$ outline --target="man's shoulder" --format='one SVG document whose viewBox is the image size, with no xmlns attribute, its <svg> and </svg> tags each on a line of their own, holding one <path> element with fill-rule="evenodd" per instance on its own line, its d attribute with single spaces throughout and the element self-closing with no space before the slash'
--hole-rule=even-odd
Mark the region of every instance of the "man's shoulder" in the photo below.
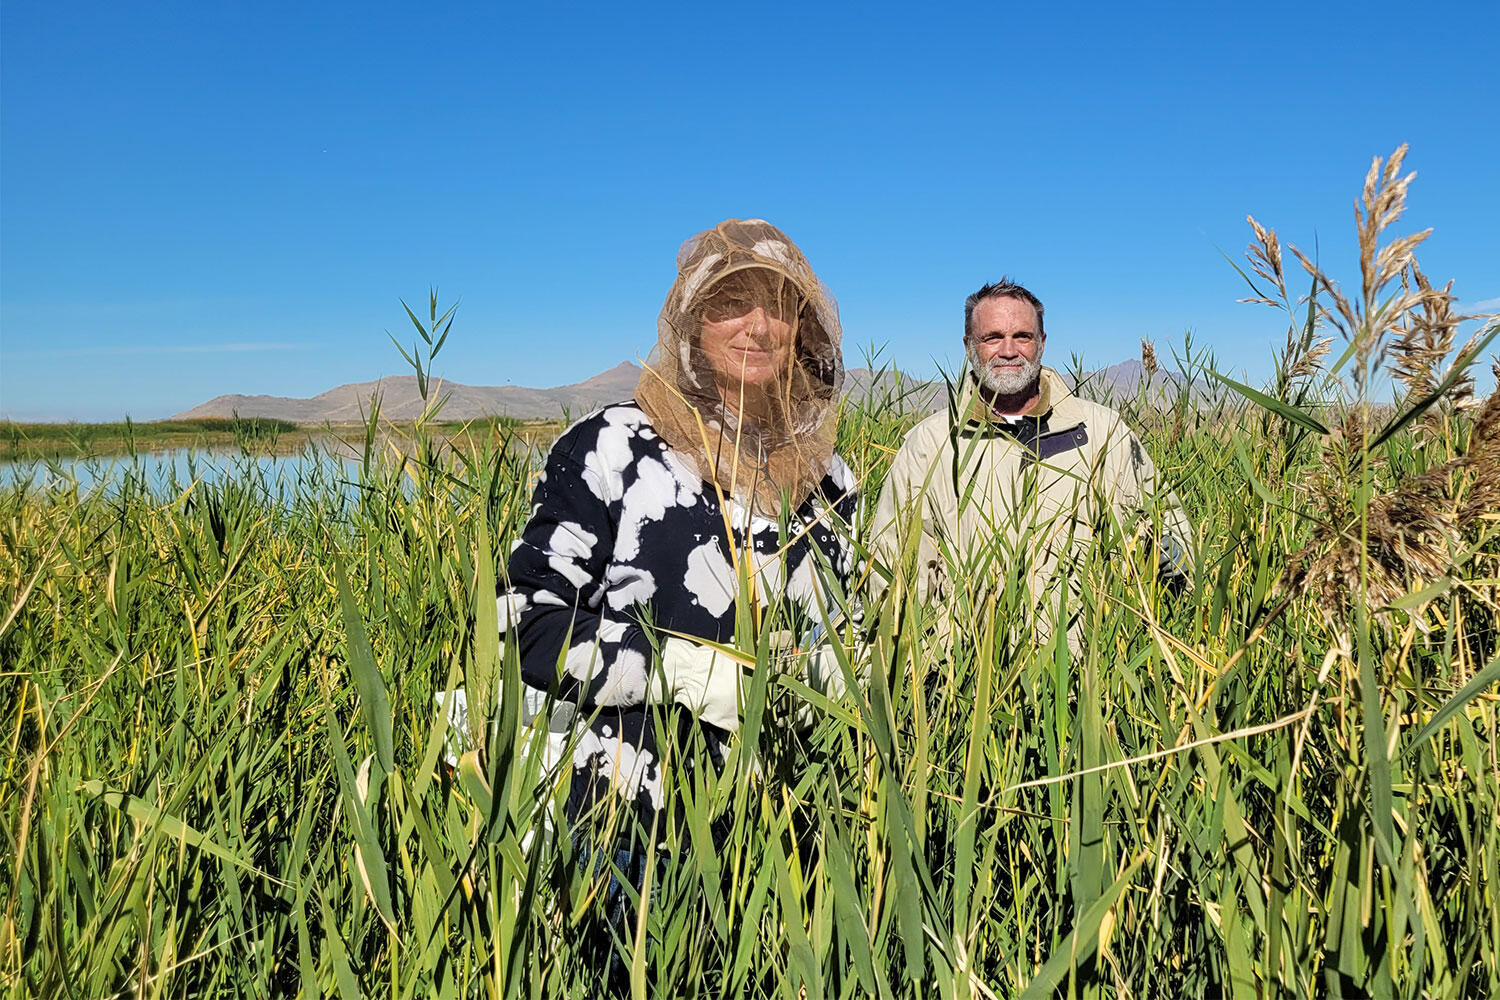
<svg viewBox="0 0 1500 1000">
<path fill-rule="evenodd" d="M 944 407 L 922 419 L 905 434 L 899 453 L 929 454 L 944 446 L 951 440 L 953 427 L 952 415 Z"/>
<path fill-rule="evenodd" d="M 1121 431 L 1128 431 L 1128 426 L 1119 412 L 1106 405 L 1084 398 L 1069 390 L 1054 402 L 1049 421 L 1054 430 L 1082 424 L 1093 430 L 1111 437 Z"/>
</svg>

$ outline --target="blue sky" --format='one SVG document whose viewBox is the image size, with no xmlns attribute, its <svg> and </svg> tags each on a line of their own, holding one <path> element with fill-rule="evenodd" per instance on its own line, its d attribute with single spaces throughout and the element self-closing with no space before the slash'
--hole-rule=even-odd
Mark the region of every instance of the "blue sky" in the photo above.
<svg viewBox="0 0 1500 1000">
<path fill-rule="evenodd" d="M 726 216 L 770 218 L 799 242 L 840 302 L 849 365 L 872 343 L 903 369 L 924 375 L 959 359 L 962 297 L 1001 273 L 1022 279 L 1047 302 L 1049 361 L 1078 351 L 1096 365 L 1136 356 L 1143 335 L 1165 350 L 1189 331 L 1226 366 L 1262 379 L 1285 328 L 1268 308 L 1235 303 L 1245 289 L 1218 249 L 1240 258 L 1251 213 L 1347 276 L 1355 266 L 1351 206 L 1370 159 L 1409 141 L 1408 168 L 1419 172 L 1401 230 L 1435 227 L 1420 260 L 1466 304 L 1500 301 L 1500 3 L 1029 4 L 449 5 L 5 2 L 0 26 L 0 412 L 19 419 L 154 419 L 226 392 L 304 395 L 404 369 L 384 330 L 411 337 L 398 300 L 463 300 L 438 372 L 465 384 L 568 384 L 648 351 L 680 241 Z"/>
</svg>

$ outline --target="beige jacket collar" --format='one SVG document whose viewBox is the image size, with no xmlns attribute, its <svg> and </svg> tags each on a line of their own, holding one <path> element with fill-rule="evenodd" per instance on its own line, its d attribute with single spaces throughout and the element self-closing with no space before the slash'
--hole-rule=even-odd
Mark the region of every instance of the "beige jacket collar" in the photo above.
<svg viewBox="0 0 1500 1000">
<path fill-rule="evenodd" d="M 961 404 L 961 410 L 966 413 L 965 424 L 976 429 L 984 429 L 998 423 L 1006 422 L 1004 418 L 996 415 L 982 392 L 977 378 L 971 369 L 967 374 L 964 391 L 967 401 Z M 1043 366 L 1040 376 L 1037 402 L 1022 415 L 1040 420 L 1048 416 L 1059 402 L 1072 394 L 1066 383 L 1054 369 Z"/>
</svg>

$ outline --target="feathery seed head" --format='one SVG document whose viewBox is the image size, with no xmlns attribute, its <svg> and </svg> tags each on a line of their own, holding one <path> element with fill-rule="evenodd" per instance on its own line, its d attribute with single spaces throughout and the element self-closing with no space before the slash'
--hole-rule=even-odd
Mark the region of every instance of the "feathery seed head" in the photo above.
<svg viewBox="0 0 1500 1000">
<path fill-rule="evenodd" d="M 1158 370 L 1158 361 L 1154 346 L 1148 338 L 1141 338 L 1141 361 L 1145 374 L 1145 382 L 1149 385 L 1153 383 Z"/>
</svg>

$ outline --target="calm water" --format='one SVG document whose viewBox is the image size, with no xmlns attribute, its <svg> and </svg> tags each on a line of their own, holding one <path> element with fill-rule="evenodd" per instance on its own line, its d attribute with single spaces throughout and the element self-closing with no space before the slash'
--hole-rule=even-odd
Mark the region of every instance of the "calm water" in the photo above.
<svg viewBox="0 0 1500 1000">
<path fill-rule="evenodd" d="M 196 483 L 218 483 L 227 479 L 260 485 L 270 496 L 288 499 L 322 485 L 348 496 L 358 479 L 359 462 L 338 458 L 316 449 L 285 456 L 248 456 L 238 452 L 217 452 L 194 449 L 181 449 L 135 455 L 56 460 L 0 462 L 0 489 L 28 482 L 32 489 L 47 493 L 77 489 L 84 492 L 118 487 L 129 477 L 145 484 L 152 494 L 166 499 L 180 494 Z"/>
</svg>

